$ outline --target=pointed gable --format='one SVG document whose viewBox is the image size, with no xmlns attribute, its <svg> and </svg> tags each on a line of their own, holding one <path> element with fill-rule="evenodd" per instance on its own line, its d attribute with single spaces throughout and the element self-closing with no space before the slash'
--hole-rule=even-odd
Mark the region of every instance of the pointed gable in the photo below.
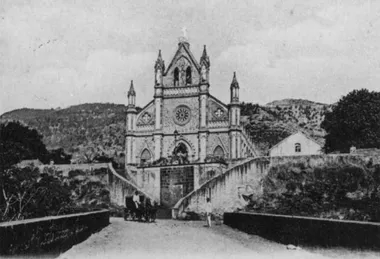
<svg viewBox="0 0 380 259">
<path fill-rule="evenodd" d="M 181 42 L 178 44 L 178 48 L 173 58 L 167 68 L 164 75 L 164 87 L 182 87 L 182 86 L 198 84 L 199 82 L 200 70 L 200 66 L 199 64 L 191 52 L 189 43 L 185 42 Z"/>
</svg>

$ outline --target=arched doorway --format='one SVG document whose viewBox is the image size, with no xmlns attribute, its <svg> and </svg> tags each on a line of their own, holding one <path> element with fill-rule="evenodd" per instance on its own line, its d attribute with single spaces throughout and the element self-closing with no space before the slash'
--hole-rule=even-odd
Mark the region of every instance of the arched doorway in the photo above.
<svg viewBox="0 0 380 259">
<path fill-rule="evenodd" d="M 183 143 L 181 142 L 174 148 L 173 153 L 174 158 L 177 159 L 179 164 L 184 164 L 189 162 L 189 154 L 187 146 Z"/>
<path fill-rule="evenodd" d="M 214 150 L 214 154 L 213 152 L 214 157 L 217 157 L 224 158 L 224 151 L 221 146 L 218 145 Z"/>
<path fill-rule="evenodd" d="M 141 154 L 140 163 L 142 164 L 146 164 L 152 162 L 151 159 L 152 161 L 152 157 L 150 151 L 148 149 L 144 149 L 142 153 Z"/>
</svg>

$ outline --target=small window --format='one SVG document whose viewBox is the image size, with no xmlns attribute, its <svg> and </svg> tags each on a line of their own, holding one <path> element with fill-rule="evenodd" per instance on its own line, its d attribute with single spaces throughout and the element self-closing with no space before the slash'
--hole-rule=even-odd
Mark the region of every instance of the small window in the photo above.
<svg viewBox="0 0 380 259">
<path fill-rule="evenodd" d="M 299 143 L 295 143 L 295 151 L 296 153 L 300 153 L 301 151 L 301 144 Z"/>
<path fill-rule="evenodd" d="M 189 85 L 192 83 L 191 67 L 189 67 L 191 66 L 187 67 L 186 72 L 186 84 Z"/>
<path fill-rule="evenodd" d="M 178 86 L 179 82 L 179 69 L 176 67 L 174 70 L 174 86 Z"/>
</svg>

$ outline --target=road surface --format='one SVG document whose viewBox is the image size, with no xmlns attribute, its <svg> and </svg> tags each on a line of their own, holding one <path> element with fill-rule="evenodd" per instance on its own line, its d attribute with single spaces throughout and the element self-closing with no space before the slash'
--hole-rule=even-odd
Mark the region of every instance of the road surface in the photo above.
<svg viewBox="0 0 380 259">
<path fill-rule="evenodd" d="M 61 259 L 92 258 L 90 259 L 105 258 L 199 258 L 257 258 L 261 259 L 268 258 L 316 259 L 329 258 L 342 258 L 346 259 L 359 258 L 364 258 L 369 259 L 380 258 L 380 253 L 340 250 L 313 249 L 289 250 L 284 245 L 269 241 L 257 236 L 249 235 L 220 224 L 210 228 L 204 227 L 204 222 L 196 221 L 187 221 L 159 220 L 155 223 L 143 223 L 127 221 L 127 222 L 120 218 L 111 218 L 111 224 L 98 233 L 92 235 L 85 241 L 75 246 L 63 254 L 58 257 Z"/>
</svg>

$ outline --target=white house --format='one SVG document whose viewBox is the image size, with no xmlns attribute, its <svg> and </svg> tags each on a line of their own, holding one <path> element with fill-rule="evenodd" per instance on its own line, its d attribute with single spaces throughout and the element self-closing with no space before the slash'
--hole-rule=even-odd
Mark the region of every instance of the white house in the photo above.
<svg viewBox="0 0 380 259">
<path fill-rule="evenodd" d="M 313 155 L 322 154 L 322 146 L 319 144 L 317 142 L 301 132 L 297 132 L 284 139 L 274 146 L 269 150 L 269 156 L 285 156 L 306 155 Z"/>
</svg>

